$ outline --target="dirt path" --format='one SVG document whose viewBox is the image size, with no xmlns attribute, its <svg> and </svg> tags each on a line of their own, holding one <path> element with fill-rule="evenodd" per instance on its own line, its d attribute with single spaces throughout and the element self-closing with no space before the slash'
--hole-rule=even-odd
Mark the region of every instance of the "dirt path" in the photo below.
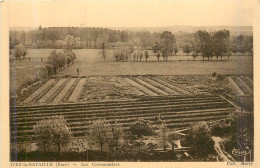
<svg viewBox="0 0 260 168">
<path fill-rule="evenodd" d="M 158 96 L 158 94 L 148 89 L 136 82 L 129 78 L 126 78 L 124 79 L 132 85 L 139 88 L 140 90 L 151 96 Z"/>
<path fill-rule="evenodd" d="M 67 79 L 68 78 L 62 78 L 62 79 L 58 81 L 59 82 L 55 84 L 55 86 L 50 89 L 39 101 L 41 103 L 46 102 L 53 94 Z"/>
<path fill-rule="evenodd" d="M 82 90 L 83 86 L 84 85 L 86 80 L 88 79 L 86 78 L 81 78 L 78 84 L 70 97 L 68 101 L 71 102 L 76 102 L 77 99 L 79 95 Z"/>
<path fill-rule="evenodd" d="M 61 101 L 64 97 L 70 88 L 76 80 L 78 78 L 72 78 L 63 89 L 57 96 L 53 101 L 54 104 L 56 104 L 60 102 L 61 102 Z"/>
<path fill-rule="evenodd" d="M 233 157 L 230 155 L 224 150 L 223 143 L 224 140 L 222 138 L 213 136 L 210 138 L 212 138 L 214 142 L 215 142 L 214 147 L 216 151 L 223 161 L 227 162 L 234 161 Z"/>
<path fill-rule="evenodd" d="M 35 100 L 33 99 L 43 91 L 57 79 L 51 79 L 49 80 L 42 86 L 26 98 L 23 102 L 24 103 L 28 103 L 32 101 L 33 100 Z"/>
</svg>

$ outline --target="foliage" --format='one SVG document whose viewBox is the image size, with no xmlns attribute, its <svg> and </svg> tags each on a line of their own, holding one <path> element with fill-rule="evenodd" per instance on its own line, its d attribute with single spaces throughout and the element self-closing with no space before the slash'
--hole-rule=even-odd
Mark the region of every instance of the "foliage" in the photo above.
<svg viewBox="0 0 260 168">
<path fill-rule="evenodd" d="M 165 153 L 167 148 L 168 147 L 167 140 L 167 133 L 168 135 L 167 128 L 167 124 L 166 126 L 165 122 L 163 122 L 162 125 L 161 124 L 159 131 L 160 129 L 159 134 L 160 140 L 160 144 L 162 147 L 164 151 Z"/>
<path fill-rule="evenodd" d="M 160 59 L 161 55 L 159 51 L 156 55 L 156 56 L 158 60 L 159 63 L 159 57 Z"/>
<path fill-rule="evenodd" d="M 127 61 L 130 56 L 132 52 L 132 51 L 131 47 L 123 46 L 119 48 L 120 49 L 114 51 L 113 54 L 113 55 L 117 62 L 120 61 Z"/>
<path fill-rule="evenodd" d="M 152 50 L 155 55 L 157 55 L 157 54 L 160 50 L 160 46 L 158 42 L 157 42 L 152 46 Z"/>
<path fill-rule="evenodd" d="M 209 58 L 213 56 L 213 46 L 212 39 L 209 33 L 205 31 L 197 31 L 196 34 L 196 38 L 199 43 L 200 49 L 202 53 L 203 59 L 205 58 L 203 57 L 207 57 L 209 61 Z"/>
<path fill-rule="evenodd" d="M 106 59 L 106 52 L 105 48 L 106 50 L 105 43 L 102 43 L 101 50 L 102 48 L 102 55 L 105 62 Z"/>
<path fill-rule="evenodd" d="M 146 136 L 153 135 L 154 133 L 154 131 L 151 125 L 150 126 L 150 122 L 145 120 L 141 118 L 139 118 L 136 122 L 131 125 L 129 130 L 131 133 L 131 134 L 135 135 L 140 138 L 142 136 Z"/>
<path fill-rule="evenodd" d="M 198 53 L 196 52 L 192 52 L 192 56 L 194 59 L 194 60 L 198 57 Z"/>
<path fill-rule="evenodd" d="M 20 44 L 15 46 L 14 49 L 14 55 L 16 59 L 20 59 L 21 61 L 22 57 L 24 59 L 27 53 L 27 49 L 24 47 L 22 43 L 20 43 Z"/>
<path fill-rule="evenodd" d="M 221 55 L 221 61 L 222 59 L 223 53 L 227 53 L 228 52 L 229 44 L 230 32 L 227 30 L 219 30 L 221 31 L 216 31 L 213 36 L 214 50 L 214 52 L 218 60 L 219 55 L 220 57 Z"/>
<path fill-rule="evenodd" d="M 194 156 L 200 157 L 204 157 L 214 153 L 214 142 L 211 138 L 211 130 L 207 123 L 205 122 L 200 122 L 196 124 L 194 124 L 189 128 L 188 133 L 185 138 L 186 141 L 190 146 L 192 148 L 190 152 L 194 154 Z"/>
<path fill-rule="evenodd" d="M 185 45 L 187 46 L 183 47 L 183 52 L 187 54 L 188 55 L 191 51 L 191 49 L 189 45 Z"/>
<path fill-rule="evenodd" d="M 34 131 L 37 145 L 39 148 L 39 149 L 44 151 L 49 150 L 51 149 L 51 145 L 56 145 L 58 149 L 58 153 L 62 152 L 61 151 L 61 147 L 64 146 L 65 146 L 71 141 L 72 135 L 72 134 L 70 130 L 67 126 L 67 124 L 65 118 L 62 116 L 54 115 L 56 116 L 51 116 L 47 118 L 41 120 L 36 123 L 36 125 L 34 125 Z"/>
<path fill-rule="evenodd" d="M 215 72 L 213 72 L 211 76 L 214 77 L 216 77 L 217 73 Z"/>
<path fill-rule="evenodd" d="M 105 119 L 98 119 L 100 120 L 93 121 L 91 125 L 90 126 L 90 130 L 89 134 L 95 142 L 97 142 L 100 146 L 100 150 L 102 153 L 104 145 L 109 141 L 109 137 L 110 125 Z"/>
<path fill-rule="evenodd" d="M 56 74 L 58 69 L 59 70 L 60 70 L 65 67 L 66 63 L 66 58 L 65 53 L 60 51 L 54 50 L 50 53 L 50 56 L 48 57 L 46 69 L 47 67 L 49 73 L 50 72 L 51 72 L 50 68 L 53 67 L 53 71 L 55 75 Z"/>
<path fill-rule="evenodd" d="M 172 145 L 172 149 L 174 152 L 174 147 L 177 147 L 175 143 L 175 141 L 180 139 L 181 138 L 179 134 L 174 132 L 175 133 L 169 133 L 167 137 L 167 141 Z"/>
<path fill-rule="evenodd" d="M 149 57 L 148 51 L 145 51 L 145 57 L 147 63 L 147 60 Z"/>
<path fill-rule="evenodd" d="M 160 38 L 161 42 L 160 40 L 161 51 L 163 55 L 163 59 L 164 57 L 166 62 L 167 60 L 167 59 L 170 53 L 171 54 L 174 50 L 174 45 L 176 42 L 176 41 L 173 34 L 172 33 L 168 31 L 164 31 L 161 35 Z"/>
<path fill-rule="evenodd" d="M 227 53 L 228 61 L 232 55 L 232 53 L 230 52 Z"/>
<path fill-rule="evenodd" d="M 217 80 L 222 81 L 226 78 L 226 75 L 222 74 L 219 74 L 215 77 L 217 77 Z"/>
<path fill-rule="evenodd" d="M 118 153 L 119 143 L 120 139 L 122 139 L 123 135 L 123 129 L 117 122 L 116 120 L 115 123 L 115 124 L 111 126 L 111 136 L 109 142 L 110 149 L 111 148 L 115 149 L 116 153 Z"/>
</svg>

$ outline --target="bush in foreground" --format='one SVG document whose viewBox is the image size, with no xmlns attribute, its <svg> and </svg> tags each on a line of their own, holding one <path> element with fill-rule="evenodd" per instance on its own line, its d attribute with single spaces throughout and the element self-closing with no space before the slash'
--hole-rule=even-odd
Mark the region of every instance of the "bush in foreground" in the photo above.
<svg viewBox="0 0 260 168">
<path fill-rule="evenodd" d="M 66 120 L 65 120 L 63 116 L 59 116 L 55 115 L 44 119 L 37 122 L 35 126 L 34 125 L 34 130 L 36 141 L 38 148 L 44 152 L 46 151 L 50 151 L 52 150 L 52 146 L 56 146 L 57 148 L 57 152 L 59 153 L 61 152 L 61 148 L 66 146 L 71 140 L 72 138 L 72 134 L 70 130 L 67 126 Z"/>
</svg>

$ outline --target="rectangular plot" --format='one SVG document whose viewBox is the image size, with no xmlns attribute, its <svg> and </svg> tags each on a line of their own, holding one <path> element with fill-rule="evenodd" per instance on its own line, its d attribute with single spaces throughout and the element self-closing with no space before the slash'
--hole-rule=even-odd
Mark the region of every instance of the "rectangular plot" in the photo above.
<svg viewBox="0 0 260 168">
<path fill-rule="evenodd" d="M 177 92 L 179 92 L 181 94 L 189 94 L 189 92 L 185 90 L 184 89 L 179 87 L 179 86 L 174 85 L 171 81 L 164 79 L 159 79 L 158 77 L 154 77 L 152 78 L 156 80 L 156 81 L 161 83 L 164 84 Z"/>
<path fill-rule="evenodd" d="M 34 100 L 34 98 L 38 95 L 43 91 L 55 81 L 57 79 L 51 79 L 49 80 L 41 87 L 34 92 L 28 97 L 22 102 L 24 103 L 28 103 Z"/>
<path fill-rule="evenodd" d="M 158 81 L 153 81 L 155 80 L 148 78 L 146 78 L 144 79 L 155 85 L 159 87 L 160 88 L 164 89 L 165 92 L 166 90 L 166 92 L 174 95 L 178 95 L 179 93 L 166 86 L 162 84 L 157 82 Z"/>
<path fill-rule="evenodd" d="M 59 82 L 55 84 L 55 86 L 50 89 L 39 101 L 39 102 L 43 103 L 41 102 L 46 102 L 58 88 L 66 81 L 66 78 L 62 78 L 62 79 L 58 81 Z"/>
<path fill-rule="evenodd" d="M 78 78 L 72 78 L 63 89 L 57 96 L 53 101 L 53 103 L 56 103 L 54 104 L 61 102 L 61 101 L 64 97 L 70 88 L 76 80 Z"/>
<path fill-rule="evenodd" d="M 69 99 L 69 102 L 75 102 L 77 99 L 80 93 L 83 88 L 85 81 L 86 83 L 87 78 L 81 78 L 78 84 L 72 94 Z"/>
<path fill-rule="evenodd" d="M 154 96 L 158 96 L 158 94 L 153 92 L 154 91 L 152 91 L 148 89 L 136 82 L 129 78 L 125 78 L 125 80 L 126 80 L 132 85 L 137 87 L 142 91 L 149 95 Z"/>
<path fill-rule="evenodd" d="M 143 85 L 149 88 L 150 88 L 154 91 L 160 94 L 161 95 L 169 95 L 169 94 L 161 90 L 146 82 L 139 78 L 134 78 Z"/>
</svg>

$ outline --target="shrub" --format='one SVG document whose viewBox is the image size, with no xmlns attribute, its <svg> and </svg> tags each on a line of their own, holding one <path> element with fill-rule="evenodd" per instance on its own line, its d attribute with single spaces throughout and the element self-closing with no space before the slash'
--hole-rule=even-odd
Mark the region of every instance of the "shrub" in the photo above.
<svg viewBox="0 0 260 168">
<path fill-rule="evenodd" d="M 214 77 L 216 77 L 217 73 L 215 72 L 213 72 L 211 76 Z"/>
<path fill-rule="evenodd" d="M 153 135 L 154 133 L 154 131 L 151 125 L 150 126 L 150 122 L 145 120 L 141 118 L 140 117 L 137 121 L 130 126 L 130 131 L 132 134 L 138 136 L 136 137 L 146 136 Z"/>
<path fill-rule="evenodd" d="M 46 67 L 39 67 L 41 68 L 36 68 L 35 71 L 34 82 L 36 82 L 42 80 L 48 76 L 48 71 Z"/>
<path fill-rule="evenodd" d="M 26 86 L 30 85 L 34 83 L 34 77 L 32 76 L 27 76 L 29 75 L 25 76 L 25 77 L 24 81 L 22 85 L 25 86 Z"/>
<path fill-rule="evenodd" d="M 23 57 L 24 58 L 25 57 L 27 53 L 27 49 L 24 47 L 22 43 L 20 43 L 20 44 L 15 46 L 14 51 L 14 55 L 16 59 L 21 59 Z"/>
<path fill-rule="evenodd" d="M 218 74 L 217 76 L 217 80 L 222 81 L 226 78 L 226 75 Z"/>
<path fill-rule="evenodd" d="M 46 64 L 45 67 L 48 73 L 48 75 L 53 75 L 54 73 L 54 66 L 50 64 Z"/>
<path fill-rule="evenodd" d="M 56 115 L 54 116 L 48 117 L 44 119 L 37 122 L 34 126 L 34 130 L 37 146 L 38 146 L 40 150 L 46 151 L 47 150 L 51 150 L 51 145 L 57 146 L 59 154 L 61 151 L 61 146 L 65 147 L 70 142 L 72 138 L 72 134 L 70 130 L 67 126 L 66 120 L 65 120 L 63 116 L 60 116 Z"/>
<path fill-rule="evenodd" d="M 215 153 L 214 146 L 214 142 L 211 138 L 211 130 L 207 123 L 205 122 L 200 122 L 197 124 L 191 125 L 188 131 L 188 133 L 185 138 L 185 141 L 190 145 L 191 149 L 191 153 L 195 155 L 197 157 L 205 157 L 209 155 L 209 154 L 213 154 Z"/>
<path fill-rule="evenodd" d="M 89 134 L 92 138 L 94 142 L 97 142 L 100 146 L 100 151 L 103 152 L 103 148 L 105 144 L 109 141 L 109 134 L 110 124 L 105 121 L 107 120 L 103 119 L 98 119 L 100 120 L 93 121 L 91 125 L 90 126 L 90 130 Z"/>
</svg>

